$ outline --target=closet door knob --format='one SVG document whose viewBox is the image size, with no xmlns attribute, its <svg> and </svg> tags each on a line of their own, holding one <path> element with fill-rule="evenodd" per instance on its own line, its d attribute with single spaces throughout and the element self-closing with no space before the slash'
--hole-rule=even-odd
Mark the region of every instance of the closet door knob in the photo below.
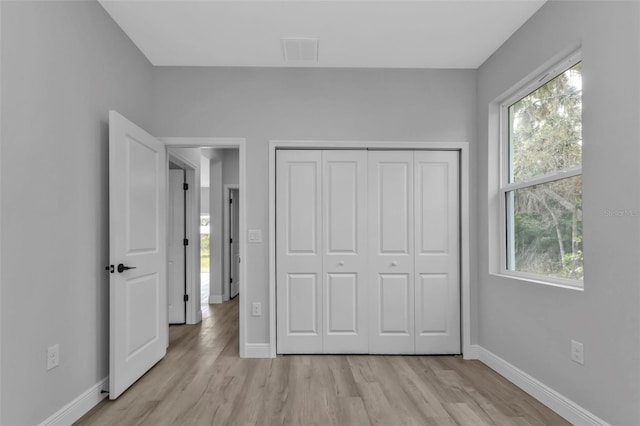
<svg viewBox="0 0 640 426">
<path fill-rule="evenodd" d="M 398 262 L 394 260 L 393 262 L 392 260 L 391 266 L 395 266 L 394 267 L 398 265 Z"/>
<path fill-rule="evenodd" d="M 345 263 L 344 260 L 342 260 L 338 262 L 339 267 L 340 266 L 344 266 Z"/>
</svg>

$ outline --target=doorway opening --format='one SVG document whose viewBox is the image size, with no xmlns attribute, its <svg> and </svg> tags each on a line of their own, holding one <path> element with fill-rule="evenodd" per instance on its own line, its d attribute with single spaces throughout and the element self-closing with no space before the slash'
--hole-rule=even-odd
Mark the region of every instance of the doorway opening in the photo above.
<svg viewBox="0 0 640 426">
<path fill-rule="evenodd" d="M 210 266 L 211 262 L 210 257 L 210 215 L 201 211 L 200 218 L 200 281 L 201 309 L 203 318 L 208 312 L 210 285 Z"/>
<path fill-rule="evenodd" d="M 240 243 L 246 231 L 244 210 L 245 154 L 244 139 L 193 138 L 161 138 L 167 147 L 169 155 L 178 154 L 183 160 L 187 159 L 191 167 L 187 169 L 187 182 L 191 171 L 193 191 L 189 191 L 191 198 L 186 201 L 191 210 L 187 215 L 187 231 L 189 242 L 187 249 L 187 267 L 191 272 L 191 279 L 187 279 L 187 291 L 189 298 L 187 305 L 187 324 L 195 324 L 222 308 L 219 304 L 227 304 L 231 299 L 235 314 L 239 320 L 239 353 L 242 358 L 246 356 L 244 341 L 244 327 L 245 307 L 239 297 L 231 298 L 243 292 L 244 284 L 239 278 L 245 273 L 244 256 L 247 247 Z M 233 194 L 236 211 L 228 210 L 228 197 L 229 189 L 234 190 Z M 233 248 L 227 243 L 231 240 L 224 235 L 228 232 L 236 234 Z M 234 213 L 232 227 L 229 226 L 232 212 Z M 230 279 L 234 280 L 234 287 L 230 286 Z M 228 273 L 234 277 L 227 279 Z"/>
</svg>

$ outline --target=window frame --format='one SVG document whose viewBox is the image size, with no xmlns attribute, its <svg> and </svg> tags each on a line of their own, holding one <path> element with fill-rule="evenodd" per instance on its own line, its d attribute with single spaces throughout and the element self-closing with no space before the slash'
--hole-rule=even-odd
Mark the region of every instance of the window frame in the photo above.
<svg viewBox="0 0 640 426">
<path fill-rule="evenodd" d="M 532 178 L 516 182 L 510 183 L 510 132 L 509 109 L 512 105 L 535 91 L 582 61 L 582 51 L 578 50 L 558 61 L 539 74 L 536 78 L 529 80 L 524 84 L 517 85 L 515 90 L 499 104 L 499 186 L 498 191 L 499 205 L 500 253 L 498 273 L 502 275 L 538 283 L 576 289 L 584 289 L 584 280 L 562 278 L 508 269 L 509 247 L 509 238 L 513 238 L 513 234 L 509 234 L 508 230 L 513 228 L 513 222 L 508 223 L 509 219 L 507 213 L 507 194 L 512 191 L 582 175 L 582 159 L 580 166 L 536 176 Z"/>
</svg>

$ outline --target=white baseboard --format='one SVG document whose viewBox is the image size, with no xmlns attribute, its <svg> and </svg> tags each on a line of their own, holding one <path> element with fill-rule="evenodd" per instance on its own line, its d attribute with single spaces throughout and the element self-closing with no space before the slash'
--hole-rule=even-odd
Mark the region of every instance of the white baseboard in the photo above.
<svg viewBox="0 0 640 426">
<path fill-rule="evenodd" d="M 221 295 L 210 295 L 209 298 L 208 303 L 211 304 L 219 304 L 223 303 L 223 296 Z"/>
<path fill-rule="evenodd" d="M 108 378 L 106 377 L 84 392 L 40 424 L 41 426 L 58 425 L 70 425 L 79 419 L 108 395 L 100 392 L 104 389 L 108 389 Z"/>
<path fill-rule="evenodd" d="M 258 344 L 246 343 L 245 346 L 245 358 L 272 358 L 270 344 L 266 343 L 262 344 Z"/>
<path fill-rule="evenodd" d="M 478 345 L 471 345 L 476 347 L 472 351 L 477 353 L 479 360 L 500 374 L 574 425 L 610 426 L 608 423 L 546 385 L 498 356 Z"/>
</svg>

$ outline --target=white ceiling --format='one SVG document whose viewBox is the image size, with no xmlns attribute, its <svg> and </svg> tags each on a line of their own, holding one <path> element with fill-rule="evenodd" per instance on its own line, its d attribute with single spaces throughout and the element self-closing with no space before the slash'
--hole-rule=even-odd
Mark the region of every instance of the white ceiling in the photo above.
<svg viewBox="0 0 640 426">
<path fill-rule="evenodd" d="M 415 1 L 393 0 L 298 0 L 294 1 L 194 0 L 99 0 L 101 4 L 151 62 L 158 66 L 230 66 L 275 67 L 297 66 L 363 68 L 477 68 L 518 28 L 541 7 L 545 0 L 425 0 Z M 318 63 L 291 64 L 284 61 L 281 39 L 290 37 L 319 38 Z"/>
</svg>

